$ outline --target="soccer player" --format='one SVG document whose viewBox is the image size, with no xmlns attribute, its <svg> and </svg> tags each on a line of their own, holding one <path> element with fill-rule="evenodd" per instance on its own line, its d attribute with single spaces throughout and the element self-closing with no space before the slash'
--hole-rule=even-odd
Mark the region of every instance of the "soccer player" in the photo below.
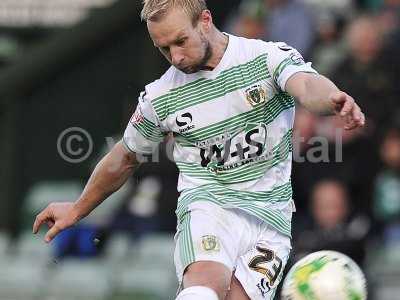
<svg viewBox="0 0 400 300">
<path fill-rule="evenodd" d="M 176 238 L 175 265 L 181 287 L 176 300 L 218 300 L 273 299 L 291 248 L 291 218 L 294 207 L 291 188 L 292 132 L 295 110 L 295 100 L 312 112 L 322 115 L 340 115 L 345 121 L 345 130 L 364 126 L 365 117 L 352 97 L 341 91 L 329 80 L 315 71 L 296 50 L 285 44 L 246 39 L 223 33 L 214 26 L 211 13 L 206 6 L 205 0 L 145 0 L 141 17 L 146 22 L 150 36 L 155 45 L 172 65 L 162 77 L 147 86 L 140 96 L 136 110 L 126 129 L 123 139 L 99 162 L 80 197 L 73 203 L 52 203 L 38 215 L 33 226 L 33 233 L 38 232 L 40 226 L 47 223 L 49 228 L 44 241 L 49 242 L 61 231 L 82 219 L 111 194 L 120 188 L 139 165 L 138 154 L 151 154 L 168 132 L 175 136 L 174 158 L 180 171 L 178 187 L 180 194 L 176 211 L 178 222 Z"/>
</svg>

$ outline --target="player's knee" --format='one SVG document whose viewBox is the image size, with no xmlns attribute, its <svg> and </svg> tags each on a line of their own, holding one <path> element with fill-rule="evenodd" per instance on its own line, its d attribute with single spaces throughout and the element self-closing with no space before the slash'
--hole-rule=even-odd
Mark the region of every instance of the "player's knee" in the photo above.
<svg viewBox="0 0 400 300">
<path fill-rule="evenodd" d="M 239 280 L 235 277 L 237 276 L 232 276 L 232 279 L 230 289 L 227 296 L 225 300 L 250 300 L 250 299 L 247 294 Z"/>
<path fill-rule="evenodd" d="M 199 286 L 206 287 L 210 289 L 215 292 L 218 297 L 217 299 L 224 300 L 228 292 L 230 285 L 232 273 L 226 266 L 220 263 L 214 262 L 202 261 L 191 264 L 186 270 L 183 279 L 183 285 L 185 289 L 190 287 Z"/>
<path fill-rule="evenodd" d="M 177 297 L 176 300 L 218 300 L 218 297 L 216 292 L 212 289 L 208 287 L 202 286 L 193 286 L 183 290 Z"/>
</svg>

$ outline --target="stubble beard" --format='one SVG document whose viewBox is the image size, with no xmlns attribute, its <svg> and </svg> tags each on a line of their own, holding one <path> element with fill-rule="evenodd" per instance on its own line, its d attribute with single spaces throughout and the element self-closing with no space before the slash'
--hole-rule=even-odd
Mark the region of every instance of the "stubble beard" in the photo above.
<svg viewBox="0 0 400 300">
<path fill-rule="evenodd" d="M 186 74 L 191 74 L 196 73 L 202 70 L 207 70 L 211 69 L 207 67 L 207 64 L 210 59 L 212 55 L 212 49 L 209 41 L 202 34 L 201 36 L 202 45 L 203 51 L 203 56 L 197 64 L 181 69 L 180 70 Z"/>
</svg>

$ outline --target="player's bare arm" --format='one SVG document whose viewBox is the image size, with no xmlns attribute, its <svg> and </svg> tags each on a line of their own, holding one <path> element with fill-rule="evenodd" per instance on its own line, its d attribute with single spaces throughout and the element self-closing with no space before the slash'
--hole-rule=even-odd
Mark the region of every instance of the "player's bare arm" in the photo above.
<svg viewBox="0 0 400 300">
<path fill-rule="evenodd" d="M 33 233 L 37 233 L 41 225 L 46 223 L 49 228 L 44 241 L 49 242 L 61 231 L 73 225 L 86 216 L 109 196 L 120 188 L 127 180 L 131 176 L 135 169 L 139 164 L 134 153 L 129 151 L 123 146 L 122 142 L 118 142 L 113 148 L 97 165 L 90 178 L 87 183 L 86 187 L 77 201 L 73 203 L 53 203 L 48 206 L 37 216 L 33 226 Z"/>
<path fill-rule="evenodd" d="M 308 73 L 299 72 L 291 77 L 286 84 L 286 88 L 287 92 L 296 98 L 299 103 L 311 112 L 321 115 L 338 115 L 345 120 L 345 129 L 349 130 L 365 126 L 365 117 L 360 108 L 352 97 L 337 88 L 334 83 L 324 76 Z"/>
</svg>

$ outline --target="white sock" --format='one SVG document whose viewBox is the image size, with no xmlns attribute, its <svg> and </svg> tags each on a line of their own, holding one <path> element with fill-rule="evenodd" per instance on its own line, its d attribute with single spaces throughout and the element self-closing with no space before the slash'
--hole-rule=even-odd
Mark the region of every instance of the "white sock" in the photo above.
<svg viewBox="0 0 400 300">
<path fill-rule="evenodd" d="M 210 288 L 203 286 L 194 286 L 187 288 L 180 292 L 176 299 L 177 300 L 218 300 L 218 297 L 215 291 Z"/>
</svg>

